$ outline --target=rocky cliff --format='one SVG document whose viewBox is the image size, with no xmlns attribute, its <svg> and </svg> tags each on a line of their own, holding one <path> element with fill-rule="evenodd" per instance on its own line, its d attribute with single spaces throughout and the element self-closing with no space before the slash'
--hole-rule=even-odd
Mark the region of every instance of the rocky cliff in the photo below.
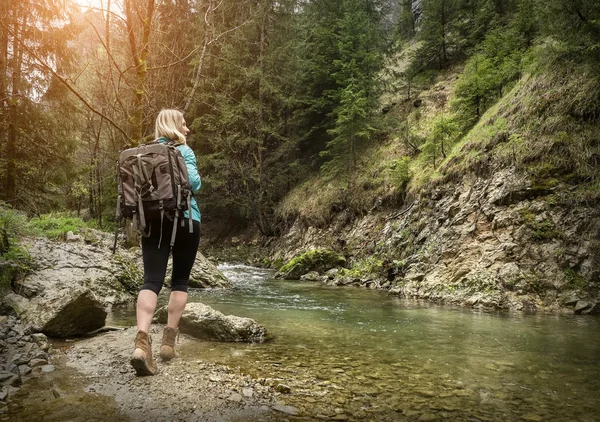
<svg viewBox="0 0 600 422">
<path fill-rule="evenodd" d="M 330 282 L 336 284 L 351 284 L 383 288 L 400 296 L 489 308 L 531 311 L 560 309 L 578 313 L 600 313 L 600 211 L 596 204 L 564 202 L 568 196 L 567 187 L 539 188 L 523 174 L 511 167 L 484 178 L 469 173 L 460 181 L 435 187 L 406 202 L 402 210 L 376 211 L 349 221 L 344 212 L 339 213 L 329 227 L 324 229 L 304 226 L 298 221 L 272 248 L 274 257 L 286 260 L 304 250 L 319 247 L 336 248 L 347 255 L 356 268 L 368 257 L 380 261 L 374 272 L 334 277 Z"/>
</svg>

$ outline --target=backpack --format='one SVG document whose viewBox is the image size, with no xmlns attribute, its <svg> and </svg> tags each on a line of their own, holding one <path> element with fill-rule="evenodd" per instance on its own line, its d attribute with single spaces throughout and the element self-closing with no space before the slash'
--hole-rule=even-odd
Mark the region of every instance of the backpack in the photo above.
<svg viewBox="0 0 600 422">
<path fill-rule="evenodd" d="M 115 238 L 113 248 L 115 253 L 119 226 L 122 218 L 132 219 L 133 230 L 137 230 L 138 224 L 144 237 L 149 237 L 151 233 L 151 222 L 160 220 L 160 227 L 161 233 L 158 245 L 159 249 L 162 239 L 162 230 L 164 217 L 174 222 L 170 245 L 173 246 L 176 238 L 177 226 L 181 213 L 187 209 L 189 216 L 189 233 L 193 232 L 191 205 L 192 193 L 185 161 L 180 151 L 175 147 L 179 144 L 172 141 L 162 143 L 155 141 L 122 151 L 117 162 L 117 180 L 118 194 L 115 218 Z M 185 225 L 182 219 L 181 226 Z"/>
</svg>

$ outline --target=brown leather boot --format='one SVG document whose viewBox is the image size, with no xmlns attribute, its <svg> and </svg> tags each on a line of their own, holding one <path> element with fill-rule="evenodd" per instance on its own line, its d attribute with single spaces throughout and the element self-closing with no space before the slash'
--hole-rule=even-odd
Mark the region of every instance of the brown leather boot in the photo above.
<svg viewBox="0 0 600 422">
<path fill-rule="evenodd" d="M 138 376 L 153 375 L 157 374 L 157 368 L 152 357 L 152 342 L 151 338 L 147 332 L 138 331 L 135 341 L 135 348 L 131 358 L 131 364 L 135 370 Z"/>
<path fill-rule="evenodd" d="M 163 333 L 162 344 L 160 348 L 160 355 L 163 360 L 172 360 L 175 356 L 175 345 L 177 337 L 179 330 L 175 328 L 165 327 Z"/>
</svg>

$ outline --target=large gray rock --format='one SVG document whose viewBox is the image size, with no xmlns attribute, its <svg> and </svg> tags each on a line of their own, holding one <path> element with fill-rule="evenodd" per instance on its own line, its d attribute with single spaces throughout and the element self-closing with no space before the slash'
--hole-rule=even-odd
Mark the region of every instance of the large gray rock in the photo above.
<svg viewBox="0 0 600 422">
<path fill-rule="evenodd" d="M 198 252 L 190 274 L 189 287 L 194 288 L 232 288 L 233 286 L 230 280 L 212 263 L 205 257 L 202 253 Z M 172 268 L 172 260 L 169 258 L 166 280 L 169 281 L 171 276 Z"/>
<path fill-rule="evenodd" d="M 214 341 L 239 342 L 263 342 L 267 334 L 267 330 L 252 319 L 230 315 L 226 316 L 220 312 L 213 309 L 209 306 L 201 303 L 188 303 L 180 321 L 180 331 L 200 339 Z M 165 324 L 167 321 L 167 306 L 158 309 L 154 321 Z"/>
<path fill-rule="evenodd" d="M 26 277 L 13 283 L 15 292 L 28 298 L 34 298 L 49 291 L 78 286 L 84 287 L 92 291 L 97 299 L 106 306 L 126 304 L 133 301 L 133 295 L 122 282 L 128 269 L 116 260 L 119 255 L 113 256 L 108 246 L 100 244 L 86 244 L 83 240 L 69 243 L 52 241 L 44 238 L 28 239 L 22 243 L 32 257 L 37 269 Z M 136 282 L 141 283 L 141 278 Z"/>
<path fill-rule="evenodd" d="M 34 333 L 41 332 L 52 337 L 70 337 L 84 334 L 104 326 L 107 314 L 102 304 L 89 289 L 75 285 L 55 289 L 47 290 L 31 299 L 12 293 L 6 296 L 5 300 L 17 313 L 27 333 Z"/>
</svg>

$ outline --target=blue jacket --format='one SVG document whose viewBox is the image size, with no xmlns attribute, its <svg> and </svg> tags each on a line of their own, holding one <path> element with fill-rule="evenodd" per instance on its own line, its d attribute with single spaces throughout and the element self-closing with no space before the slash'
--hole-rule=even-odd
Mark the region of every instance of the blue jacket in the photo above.
<svg viewBox="0 0 600 422">
<path fill-rule="evenodd" d="M 196 157 L 192 149 L 186 145 L 178 145 L 177 148 L 180 152 L 185 160 L 190 184 L 192 190 L 195 194 L 201 187 L 201 179 L 197 167 Z M 192 219 L 198 222 L 202 221 L 198 205 L 196 199 L 192 197 L 191 210 L 192 208 Z M 158 139 L 158 142 L 163 143 L 169 142 L 166 138 L 163 137 Z M 188 211 L 185 211 L 184 215 L 185 219 L 189 217 Z"/>
</svg>

